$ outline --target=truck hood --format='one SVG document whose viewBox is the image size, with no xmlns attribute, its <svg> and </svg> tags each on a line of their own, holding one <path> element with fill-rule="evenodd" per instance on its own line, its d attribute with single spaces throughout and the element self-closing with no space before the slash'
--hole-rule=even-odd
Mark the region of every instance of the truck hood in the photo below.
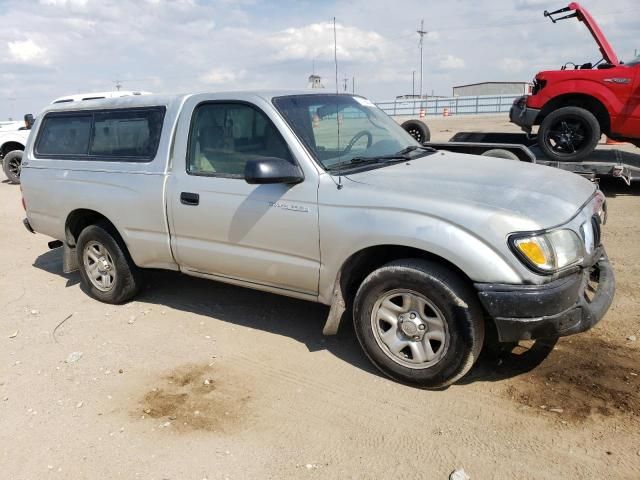
<svg viewBox="0 0 640 480">
<path fill-rule="evenodd" d="M 566 223 L 591 197 L 596 189 L 592 183 L 578 175 L 553 168 L 516 161 L 446 152 L 439 152 L 415 160 L 349 175 L 348 179 L 353 181 L 356 190 L 361 188 L 368 190 L 369 202 L 380 203 L 380 207 L 419 211 L 470 227 L 492 223 L 506 234 L 508 230 L 535 230 L 553 227 Z"/>
<path fill-rule="evenodd" d="M 570 9 L 576 11 L 578 20 L 584 23 L 594 39 L 605 61 L 613 65 L 618 65 L 620 62 L 615 52 L 597 23 L 588 11 L 577 3 L 573 2 L 569 6 Z"/>
</svg>

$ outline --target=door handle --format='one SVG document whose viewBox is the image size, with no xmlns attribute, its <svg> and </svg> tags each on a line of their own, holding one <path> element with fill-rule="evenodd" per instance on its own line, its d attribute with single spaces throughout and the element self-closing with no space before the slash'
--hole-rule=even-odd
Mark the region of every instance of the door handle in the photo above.
<svg viewBox="0 0 640 480">
<path fill-rule="evenodd" d="M 195 193 L 187 192 L 182 192 L 180 195 L 180 200 L 183 205 L 194 206 L 200 205 L 199 204 L 199 194 Z"/>
</svg>

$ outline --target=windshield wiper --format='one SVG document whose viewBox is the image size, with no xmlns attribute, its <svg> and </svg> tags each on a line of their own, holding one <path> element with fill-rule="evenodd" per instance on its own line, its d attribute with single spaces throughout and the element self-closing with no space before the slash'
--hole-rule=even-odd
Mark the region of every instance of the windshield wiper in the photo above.
<svg viewBox="0 0 640 480">
<path fill-rule="evenodd" d="M 386 164 L 395 162 L 408 161 L 419 157 L 409 155 L 409 153 L 419 150 L 426 153 L 431 153 L 436 151 L 434 148 L 425 146 L 409 146 L 395 153 L 387 155 L 369 156 L 358 156 L 346 161 L 340 162 L 329 167 L 328 170 L 334 170 L 345 166 L 360 165 L 370 163 L 381 163 Z"/>
<path fill-rule="evenodd" d="M 436 151 L 434 148 L 425 146 L 417 146 L 413 145 L 405 148 L 393 154 L 388 155 L 384 155 L 365 157 L 355 157 L 351 159 L 349 163 L 361 163 L 369 161 L 373 161 L 381 163 L 388 161 L 398 160 L 399 161 L 406 160 L 410 160 L 419 157 L 412 157 L 407 154 L 419 150 L 430 153 Z"/>
<path fill-rule="evenodd" d="M 406 154 L 417 150 L 421 150 L 425 152 L 436 152 L 436 149 L 432 147 L 428 146 L 421 145 L 419 146 L 413 145 L 405 148 L 395 153 L 398 154 Z"/>
</svg>

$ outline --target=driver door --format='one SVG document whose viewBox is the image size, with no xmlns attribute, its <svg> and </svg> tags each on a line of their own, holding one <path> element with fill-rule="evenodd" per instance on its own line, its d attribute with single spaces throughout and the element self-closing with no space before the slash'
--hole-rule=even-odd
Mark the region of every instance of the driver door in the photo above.
<svg viewBox="0 0 640 480">
<path fill-rule="evenodd" d="M 287 291 L 297 296 L 317 296 L 320 262 L 316 178 L 307 178 L 296 185 L 280 184 L 249 185 L 244 178 L 244 167 L 247 160 L 259 157 L 278 157 L 296 163 L 285 140 L 268 116 L 256 106 L 248 102 L 225 101 L 204 101 L 191 107 L 188 140 L 175 155 L 182 157 L 176 164 L 169 185 L 169 209 L 171 213 L 171 245 L 181 269 L 188 272 L 213 276 L 225 281 L 253 286 L 265 286 Z"/>
</svg>

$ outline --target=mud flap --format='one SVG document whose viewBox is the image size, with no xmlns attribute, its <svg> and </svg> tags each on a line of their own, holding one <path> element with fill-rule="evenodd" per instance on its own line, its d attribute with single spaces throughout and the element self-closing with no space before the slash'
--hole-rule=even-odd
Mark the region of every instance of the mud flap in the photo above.
<svg viewBox="0 0 640 480">
<path fill-rule="evenodd" d="M 340 276 L 338 276 L 335 283 L 331 306 L 328 316 L 323 329 L 323 334 L 328 336 L 337 334 L 341 319 L 346 309 L 346 306 L 341 287 Z"/>
<path fill-rule="evenodd" d="M 76 248 L 71 248 L 65 243 L 63 247 L 63 273 L 71 273 L 78 270 L 79 268 L 77 259 Z"/>
</svg>

